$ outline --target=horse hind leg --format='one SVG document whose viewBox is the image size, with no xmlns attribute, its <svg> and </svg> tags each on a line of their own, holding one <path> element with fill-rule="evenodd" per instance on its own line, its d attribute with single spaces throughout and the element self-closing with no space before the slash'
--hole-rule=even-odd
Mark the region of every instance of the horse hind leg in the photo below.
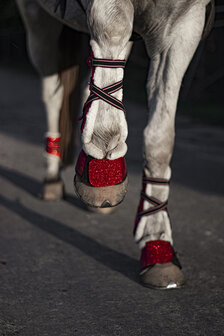
<svg viewBox="0 0 224 336">
<path fill-rule="evenodd" d="M 27 34 L 27 41 L 28 49 L 32 63 L 41 75 L 42 87 L 42 97 L 46 113 L 47 124 L 45 157 L 46 161 L 46 170 L 42 195 L 44 199 L 49 200 L 59 199 L 63 197 L 63 183 L 60 177 L 60 171 L 61 163 L 67 164 L 74 152 L 74 127 L 77 110 L 78 81 L 79 71 L 77 63 L 77 53 L 70 49 L 68 46 L 71 31 L 65 29 L 62 24 L 53 18 L 42 9 L 35 0 L 17 0 L 18 5 L 26 26 Z M 73 41 L 76 42 L 79 38 L 73 34 Z M 63 41 L 63 48 L 61 44 L 60 41 Z M 63 51 L 63 56 L 61 53 L 61 48 Z M 72 60 L 70 56 L 74 56 Z"/>
<path fill-rule="evenodd" d="M 41 76 L 42 88 L 42 98 L 44 105 L 47 119 L 46 148 L 45 154 L 46 162 L 46 170 L 42 197 L 47 200 L 57 199 L 62 197 L 63 193 L 63 185 L 60 179 L 60 153 L 59 149 L 60 143 L 59 120 L 60 110 L 63 97 L 63 87 L 62 87 L 58 71 L 59 67 L 59 57 L 58 42 L 62 29 L 62 24 L 58 22 L 50 16 L 38 5 L 37 1 L 29 0 L 16 0 L 26 27 L 27 37 L 27 45 L 30 58 L 34 66 Z"/>
<path fill-rule="evenodd" d="M 49 146 L 49 142 L 47 141 L 46 153 L 47 163 L 47 168 L 43 195 L 44 199 L 58 199 L 63 197 L 63 184 L 60 175 L 60 166 L 65 166 L 74 162 L 75 150 L 77 146 L 78 140 L 76 132 L 77 114 L 79 113 L 80 105 L 80 66 L 79 61 L 80 53 L 75 51 L 73 46 L 70 45 L 71 41 L 75 42 L 76 49 L 81 41 L 81 35 L 65 27 L 64 27 L 60 41 L 63 41 L 63 54 L 61 58 L 60 66 L 57 75 L 53 75 L 49 78 L 44 77 L 42 81 L 43 93 L 43 101 L 44 101 L 47 113 L 47 119 L 48 131 L 46 134 L 46 140 L 50 139 L 50 144 L 53 140 L 53 152 Z M 59 146 L 59 151 L 55 146 Z M 51 87 L 54 91 L 49 90 Z M 70 65 L 66 65 L 68 61 Z"/>
<path fill-rule="evenodd" d="M 60 78 L 58 74 L 53 74 L 42 79 L 42 96 L 46 111 L 47 116 L 47 120 L 48 130 L 45 135 L 46 141 L 45 157 L 46 159 L 46 173 L 44 181 L 43 190 L 42 196 L 44 200 L 55 200 L 59 199 L 63 197 L 63 183 L 60 177 L 60 173 L 61 157 L 60 147 L 61 135 L 59 129 L 59 122 L 60 112 L 63 96 L 63 88 L 60 82 Z"/>
<path fill-rule="evenodd" d="M 142 251 L 140 265 L 141 269 L 140 276 L 141 281 L 145 286 L 163 289 L 181 287 L 184 283 L 184 277 L 172 246 L 173 242 L 170 221 L 167 211 L 167 203 L 169 192 L 169 181 L 171 176 L 170 161 L 172 156 L 174 141 L 174 127 L 176 107 L 181 81 L 200 40 L 204 24 L 204 10 L 201 5 L 191 9 L 173 29 L 171 41 L 168 48 L 160 52 L 151 55 L 152 45 L 152 41 L 145 36 L 146 47 L 151 58 L 151 63 L 147 85 L 149 108 L 149 120 L 144 132 L 144 158 L 143 185 L 140 202 L 136 219 L 134 233 L 135 239 Z"/>
</svg>

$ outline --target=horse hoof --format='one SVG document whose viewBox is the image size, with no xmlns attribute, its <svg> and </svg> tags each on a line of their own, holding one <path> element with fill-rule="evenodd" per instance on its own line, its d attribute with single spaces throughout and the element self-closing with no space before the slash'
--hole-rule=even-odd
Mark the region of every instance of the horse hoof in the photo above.
<svg viewBox="0 0 224 336">
<path fill-rule="evenodd" d="M 45 181 L 43 185 L 42 199 L 45 200 L 49 201 L 58 200 L 62 199 L 64 195 L 64 185 L 62 181 L 63 180 L 58 180 L 54 181 Z"/>
<path fill-rule="evenodd" d="M 115 212 L 116 208 L 116 207 L 99 208 L 94 207 L 88 207 L 88 210 L 94 213 L 104 215 L 108 215 L 114 212 Z"/>
<path fill-rule="evenodd" d="M 115 185 L 103 187 L 93 187 L 82 182 L 78 175 L 76 175 L 74 181 L 75 189 L 77 194 L 82 201 L 88 206 L 93 207 L 100 208 L 100 213 L 108 213 L 108 209 L 114 207 L 122 202 L 126 194 L 128 185 L 128 176 L 122 183 Z"/>
<path fill-rule="evenodd" d="M 77 161 L 76 168 L 76 175 L 74 179 L 74 185 L 77 194 L 84 203 L 89 206 L 92 207 L 107 209 L 115 206 L 122 202 L 127 191 L 128 182 L 127 173 L 126 162 L 124 157 L 113 160 L 105 159 L 95 159 L 87 154 L 82 150 Z"/>
<path fill-rule="evenodd" d="M 180 288 L 184 285 L 185 281 L 184 276 L 182 272 L 179 267 L 170 262 L 162 264 L 158 264 L 158 263 L 151 267 L 145 269 L 141 272 L 140 273 L 140 280 L 143 285 L 150 288 L 157 289 L 169 289 Z"/>
</svg>

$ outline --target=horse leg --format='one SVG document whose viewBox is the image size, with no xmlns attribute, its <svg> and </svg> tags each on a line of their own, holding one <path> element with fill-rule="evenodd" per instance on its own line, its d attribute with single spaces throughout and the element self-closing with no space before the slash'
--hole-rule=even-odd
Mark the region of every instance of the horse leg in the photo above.
<svg viewBox="0 0 224 336">
<path fill-rule="evenodd" d="M 142 251 L 141 253 L 140 268 L 141 266 L 140 277 L 141 281 L 144 285 L 155 288 L 168 288 L 181 287 L 184 283 L 184 279 L 179 262 L 172 247 L 173 243 L 170 221 L 167 210 L 167 203 L 169 191 L 169 182 L 171 175 L 170 162 L 173 150 L 175 133 L 174 129 L 176 106 L 182 78 L 197 47 L 200 40 L 203 29 L 205 12 L 203 7 L 199 5 L 188 11 L 182 19 L 173 27 L 172 32 L 169 36 L 165 36 L 165 40 L 153 40 L 145 35 L 145 41 L 148 53 L 151 58 L 151 64 L 147 83 L 149 110 L 149 118 L 148 123 L 144 131 L 144 159 L 143 184 L 140 202 L 136 218 L 134 233 L 135 239 Z M 159 50 L 160 45 L 168 45 L 163 50 Z"/>
<path fill-rule="evenodd" d="M 46 149 L 45 153 L 46 163 L 46 173 L 44 181 L 42 198 L 46 200 L 54 200 L 59 199 L 63 197 L 63 183 L 60 177 L 60 173 L 61 157 L 60 147 L 61 135 L 59 129 L 59 122 L 60 112 L 63 96 L 63 88 L 60 82 L 60 78 L 58 74 L 55 74 L 42 78 L 42 85 L 43 101 L 45 105 L 46 112 L 47 118 L 47 124 L 48 130 L 45 135 L 46 141 Z"/>
<path fill-rule="evenodd" d="M 78 160 L 76 168 L 75 187 L 80 198 L 87 204 L 94 207 L 107 207 L 114 206 L 121 202 L 127 190 L 127 183 L 126 170 L 124 156 L 127 150 L 127 146 L 125 142 L 127 135 L 127 127 L 122 100 L 123 93 L 122 88 L 123 75 L 125 63 L 125 59 L 128 55 L 131 45 L 129 41 L 132 32 L 133 20 L 133 7 L 130 0 L 126 0 L 121 2 L 101 0 L 93 0 L 88 10 L 88 17 L 89 27 L 91 34 L 91 43 L 92 53 L 89 62 L 92 69 L 92 75 L 90 87 L 91 92 L 84 107 L 83 121 L 82 126 L 82 137 L 83 149 Z"/>
<path fill-rule="evenodd" d="M 59 65 L 59 59 L 58 40 L 62 30 L 62 24 L 55 20 L 40 7 L 35 0 L 17 0 L 18 5 L 26 27 L 27 33 L 27 43 L 31 61 L 40 74 L 42 79 L 42 98 L 45 106 L 47 118 L 47 126 L 48 130 L 46 134 L 46 151 L 45 153 L 47 166 L 44 186 L 43 191 L 43 198 L 49 200 L 61 198 L 63 194 L 63 185 L 61 180 L 59 171 L 60 165 L 60 143 L 59 122 L 59 118 L 63 97 L 63 87 L 62 87 L 58 71 Z"/>
</svg>

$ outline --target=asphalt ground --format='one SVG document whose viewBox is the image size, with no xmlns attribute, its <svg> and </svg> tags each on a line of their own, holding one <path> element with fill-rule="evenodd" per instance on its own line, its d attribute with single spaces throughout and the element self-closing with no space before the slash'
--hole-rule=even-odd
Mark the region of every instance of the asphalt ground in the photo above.
<svg viewBox="0 0 224 336">
<path fill-rule="evenodd" d="M 140 285 L 138 278 L 138 261 L 140 252 L 133 241 L 132 232 L 135 214 L 139 199 L 142 161 L 142 131 L 147 119 L 146 108 L 130 101 L 126 102 L 129 125 L 128 146 L 129 191 L 125 200 L 112 215 L 104 216 L 87 211 L 74 195 L 73 182 L 74 166 L 63 170 L 66 194 L 64 201 L 44 202 L 39 197 L 44 176 L 43 135 L 45 130 L 45 113 L 40 97 L 40 80 L 34 72 L 22 70 L 18 67 L 4 67 L 0 68 L 0 329 L 0 335 L 43 336 L 59 336 L 88 335 L 92 336 L 151 335 L 171 336 L 178 335 L 223 335 L 224 326 L 223 309 L 223 290 L 224 284 L 223 273 L 224 166 L 224 145 L 223 128 L 206 126 L 186 117 L 177 117 L 175 150 L 172 162 L 173 174 L 169 204 L 169 210 L 173 225 L 173 233 L 175 244 L 187 281 L 184 289 L 165 291 L 150 290 Z"/>
</svg>

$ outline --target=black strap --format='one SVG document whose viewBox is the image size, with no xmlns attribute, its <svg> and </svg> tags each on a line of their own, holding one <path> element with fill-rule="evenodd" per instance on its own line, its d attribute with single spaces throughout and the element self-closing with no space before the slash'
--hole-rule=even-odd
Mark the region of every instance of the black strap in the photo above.
<svg viewBox="0 0 224 336">
<path fill-rule="evenodd" d="M 95 100 L 98 99 L 100 99 L 104 101 L 118 109 L 125 111 L 123 103 L 108 93 L 103 89 L 101 89 L 95 85 L 93 84 L 91 84 L 91 93 L 96 97 Z M 119 87 L 122 88 L 122 87 L 123 86 Z"/>
<path fill-rule="evenodd" d="M 148 183 L 162 185 L 166 185 L 170 183 L 170 181 L 166 179 L 160 178 L 150 178 L 143 176 L 143 183 Z"/>
<path fill-rule="evenodd" d="M 94 84 L 93 80 L 91 78 L 90 89 L 90 94 L 84 106 L 83 110 L 83 114 L 82 119 L 86 114 L 88 109 L 86 108 L 90 105 L 89 104 L 96 100 L 100 99 L 111 105 L 116 108 L 123 111 L 125 114 L 125 109 L 122 101 L 119 100 L 113 96 L 111 95 L 114 93 L 123 88 L 123 80 L 103 88 L 100 88 Z M 90 56 L 87 60 L 87 64 L 91 67 L 96 68 L 94 67 L 113 68 L 124 68 L 127 60 L 100 59 Z"/>
<path fill-rule="evenodd" d="M 144 210 L 138 213 L 137 215 L 139 219 L 143 216 L 154 214 L 158 212 L 163 210 L 167 211 L 168 200 L 164 202 L 162 202 L 156 198 L 155 197 L 146 195 L 146 193 L 142 191 L 141 193 L 141 197 L 153 205 L 152 207 L 146 210 Z M 161 178 L 153 178 L 151 177 L 149 178 L 144 175 L 143 176 L 143 184 L 151 183 L 152 184 L 163 185 L 167 185 L 169 184 L 169 180 Z"/>
<path fill-rule="evenodd" d="M 87 60 L 88 65 L 92 67 L 97 67 L 114 68 L 124 68 L 126 63 L 126 60 L 120 60 L 104 59 L 100 59 L 92 57 L 89 57 Z"/>
</svg>

